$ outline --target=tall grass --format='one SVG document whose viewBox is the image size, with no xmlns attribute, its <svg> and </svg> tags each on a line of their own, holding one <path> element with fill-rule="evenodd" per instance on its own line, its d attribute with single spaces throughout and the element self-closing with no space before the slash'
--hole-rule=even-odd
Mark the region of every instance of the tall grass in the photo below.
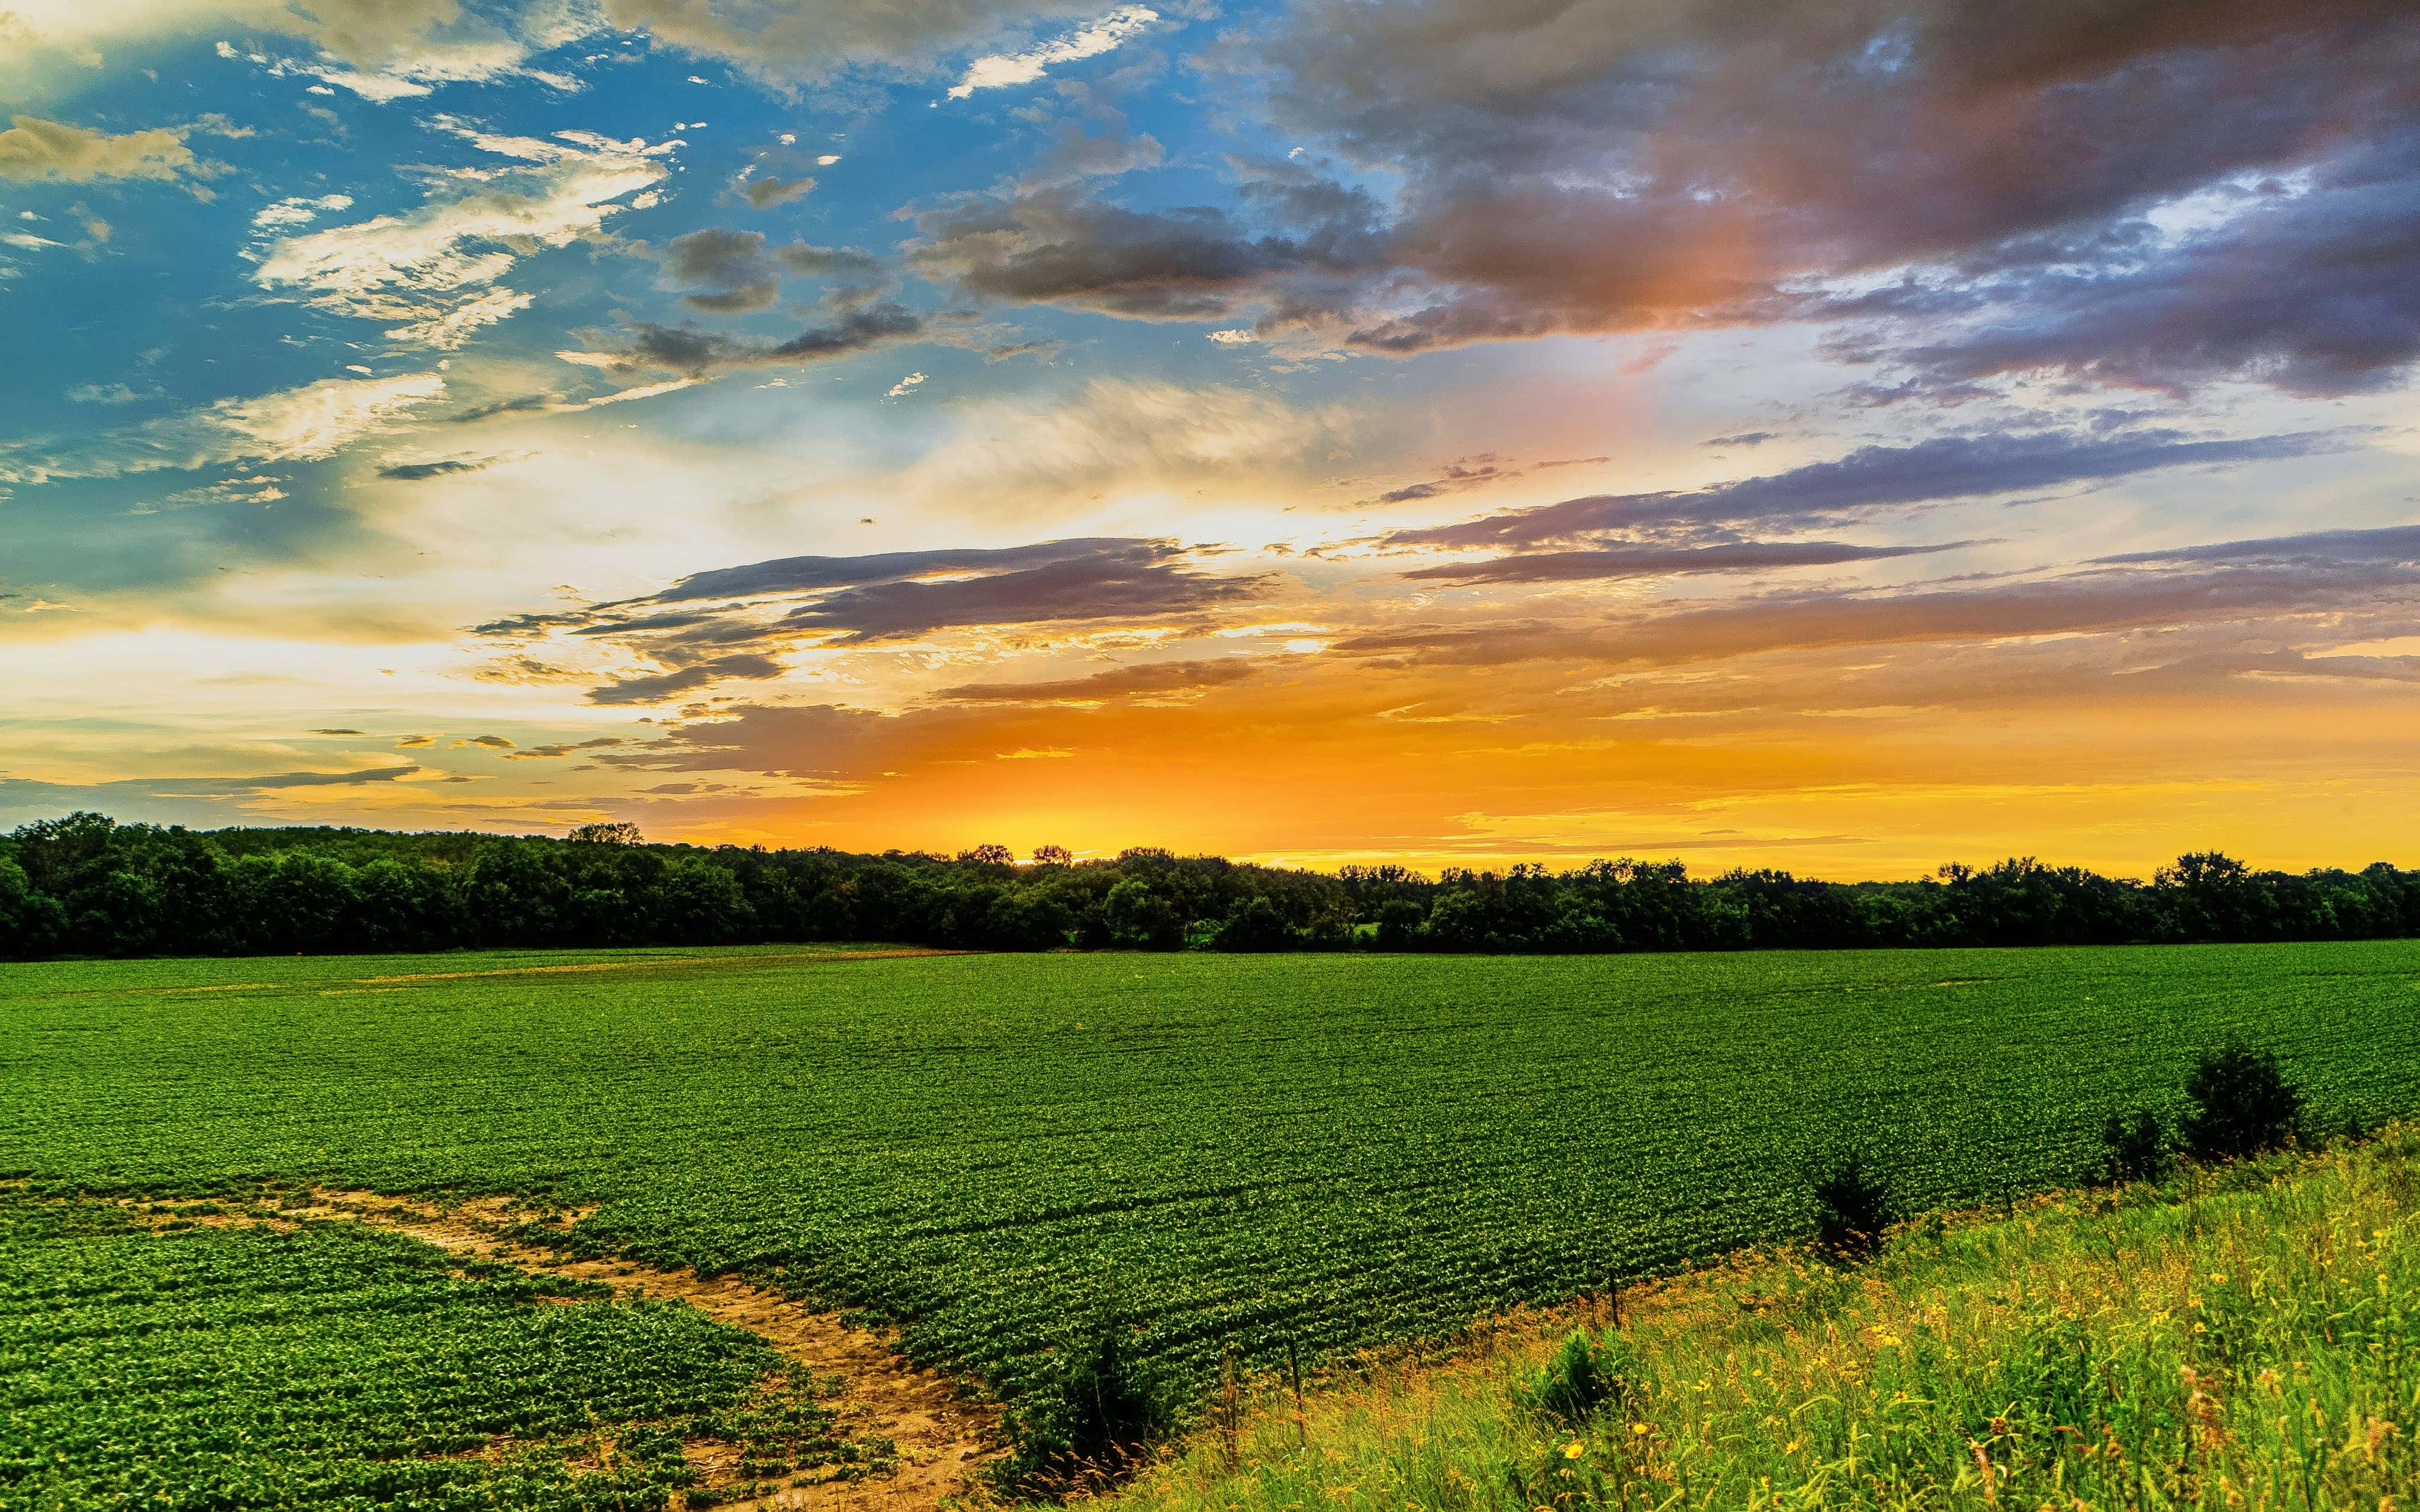
<svg viewBox="0 0 2420 1512">
<path fill-rule="evenodd" d="M 1903 1226 L 1871 1265 L 1850 1273 L 1797 1256 L 1769 1256 L 1626 1296 L 1618 1343 L 1621 1387 L 1578 1421 L 1536 1407 L 1558 1368 L 1568 1376 L 1574 1317 L 1537 1318 L 1444 1365 L 1372 1362 L 1333 1373 L 1298 1436 L 1291 1399 L 1273 1393 L 1243 1427 L 1236 1469 L 1214 1441 L 1175 1445 L 1101 1512 L 1438 1512 L 1587 1508 L 2231 1508 L 2397 1512 L 2420 1499 L 2420 1224 L 2414 1217 L 2420 1130 L 2395 1127 L 2363 1146 L 2178 1174 L 2162 1185 L 2042 1196 L 1993 1220 Z M 1579 1319 L 1598 1343 L 1613 1325 Z"/>
</svg>

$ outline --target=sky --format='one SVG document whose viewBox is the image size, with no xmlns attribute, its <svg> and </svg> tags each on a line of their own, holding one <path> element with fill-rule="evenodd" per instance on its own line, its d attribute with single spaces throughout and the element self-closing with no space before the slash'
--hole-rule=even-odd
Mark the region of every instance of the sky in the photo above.
<svg viewBox="0 0 2420 1512">
<path fill-rule="evenodd" d="M 2139 876 L 2184 850 L 2221 848 L 2265 867 L 2420 863 L 2420 15 L 2404 0 L 0 0 L 0 828 L 80 809 L 202 826 L 316 823 L 547 833 L 613 818 L 661 840 L 898 849 L 1163 846 L 1295 865 L 1489 866 L 1632 856 L 1854 880 L 2024 855 Z"/>
</svg>

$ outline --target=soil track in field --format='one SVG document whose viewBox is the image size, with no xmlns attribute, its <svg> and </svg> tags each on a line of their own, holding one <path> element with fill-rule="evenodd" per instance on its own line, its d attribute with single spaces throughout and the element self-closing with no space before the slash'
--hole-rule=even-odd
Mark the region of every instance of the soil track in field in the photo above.
<svg viewBox="0 0 2420 1512">
<path fill-rule="evenodd" d="M 897 1447 L 898 1470 L 888 1475 L 790 1485 L 757 1499 L 717 1503 L 720 1508 L 844 1512 L 924 1512 L 970 1490 L 970 1480 L 1002 1452 L 995 1407 L 965 1398 L 951 1379 L 909 1365 L 882 1334 L 845 1324 L 837 1314 L 794 1302 L 734 1277 L 706 1278 L 615 1258 L 573 1258 L 512 1236 L 528 1230 L 534 1215 L 504 1198 L 482 1198 L 450 1206 L 359 1191 L 313 1190 L 308 1205 L 284 1207 L 283 1220 L 347 1220 L 386 1228 L 465 1257 L 504 1261 L 531 1272 L 598 1283 L 652 1299 L 677 1298 L 722 1323 L 752 1332 L 806 1373 L 845 1379 L 838 1408 L 849 1431 L 887 1437 Z M 690 1457 L 709 1486 L 732 1482 L 733 1467 L 716 1462 L 715 1445 L 701 1443 Z M 555 1212 L 539 1227 L 566 1231 L 585 1211 Z"/>
</svg>

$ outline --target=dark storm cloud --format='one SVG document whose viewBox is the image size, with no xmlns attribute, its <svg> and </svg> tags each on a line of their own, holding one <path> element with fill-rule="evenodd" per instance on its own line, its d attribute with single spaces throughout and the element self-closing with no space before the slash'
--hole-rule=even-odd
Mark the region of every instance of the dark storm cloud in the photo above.
<svg viewBox="0 0 2420 1512">
<path fill-rule="evenodd" d="M 1264 336 L 1299 329 L 1345 346 L 1398 354 L 1482 340 L 1814 318 L 1858 325 L 1837 352 L 1880 362 L 1914 357 L 1916 380 L 1957 392 L 1978 379 L 2050 367 L 2090 380 L 2174 389 L 2215 376 L 2243 376 L 2318 394 L 2391 384 L 2412 358 L 2419 264 L 2407 174 L 2381 175 L 2366 161 L 2420 119 L 2420 16 L 2403 0 L 2335 0 L 2292 8 L 2242 0 L 2062 0 L 2030 8 L 1931 0 L 1698 0 L 1619 7 L 1556 0 L 1303 0 L 1270 28 L 1230 34 L 1206 62 L 1265 83 L 1279 130 L 1335 153 L 1335 167 L 1237 164 L 1233 206 L 1130 208 L 1069 184 L 953 201 L 920 215 L 912 265 L 975 296 L 1162 319 L 1256 317 Z M 2176 239 L 2145 218 L 2160 203 L 2265 176 L 2307 172 L 2320 192 Z M 1841 301 L 1822 283 L 1899 268 L 1926 271 L 1899 300 Z M 1383 207 L 1347 180 L 1373 173 L 1402 186 Z M 1899 329 L 1921 302 L 1924 329 Z"/>
<path fill-rule="evenodd" d="M 1835 518 L 1867 509 L 1966 499 L 2107 481 L 2159 469 L 2293 458 L 2343 448 L 2349 443 L 2331 433 L 2295 433 L 2241 440 L 2195 440 L 2174 429 L 2152 429 L 2104 437 L 2061 432 L 2004 433 L 1938 438 L 1902 447 L 1869 446 L 1844 457 L 1690 492 L 1590 496 L 1456 524 L 1391 532 L 1386 539 L 1392 545 L 1524 547 L 1606 531 L 1687 523 L 1807 522 Z"/>
<path fill-rule="evenodd" d="M 1405 572 L 1406 579 L 1469 584 L 1637 579 L 1699 574 L 1736 574 L 1807 565 L 1829 565 L 1936 553 L 1976 544 L 1964 541 L 1916 547 L 1869 547 L 1831 542 L 1761 543 L 1744 542 L 1699 548 L 1664 548 L 1645 547 L 1517 554 L 1476 563 L 1441 564 Z"/>
<path fill-rule="evenodd" d="M 1195 660 L 1143 664 L 1123 667 L 1079 678 L 1019 684 L 971 684 L 944 688 L 935 697 L 953 702 L 1003 703 L 1048 703 L 1093 702 L 1130 697 L 1191 692 L 1239 682 L 1254 675 L 1259 669 L 1254 662 L 1240 658 L 1218 660 Z"/>
</svg>

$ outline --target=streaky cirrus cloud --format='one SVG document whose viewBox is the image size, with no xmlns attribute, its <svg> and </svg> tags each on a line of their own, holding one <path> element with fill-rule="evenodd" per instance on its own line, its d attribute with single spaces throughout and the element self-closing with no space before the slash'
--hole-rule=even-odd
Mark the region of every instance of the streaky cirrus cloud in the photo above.
<svg viewBox="0 0 2420 1512">
<path fill-rule="evenodd" d="M 0 776 L 0 816 L 18 818 L 48 817 L 70 810 L 142 810 L 163 822 L 189 822 L 206 825 L 239 823 L 263 799 L 283 798 L 317 792 L 333 795 L 402 782 L 429 774 L 430 768 L 410 764 L 337 772 L 293 771 L 248 777 L 175 777 L 116 779 L 87 783 L 69 783 Z"/>
<path fill-rule="evenodd" d="M 2172 547 L 2091 558 L 2094 564 L 2124 566 L 2148 563 L 2250 564 L 2278 565 L 2380 563 L 2420 564 L 2420 525 L 2302 532 L 2291 535 Z"/>
<path fill-rule="evenodd" d="M 2354 442 L 2337 432 L 2299 432 L 2250 438 L 2199 439 L 2175 428 L 2154 427 L 2107 437 L 2064 431 L 2000 432 L 1935 438 L 1903 446 L 1870 445 L 1836 459 L 1692 491 L 1589 496 L 1447 525 L 1396 531 L 1384 537 L 1390 546 L 1527 547 L 1609 531 L 1687 524 L 1816 523 L 1844 518 L 1860 511 L 2099 483 L 2166 468 L 2280 460 L 2347 449 Z"/>
<path fill-rule="evenodd" d="M 1863 546 L 1836 542 L 1750 542 L 1688 548 L 1618 547 L 1594 549 L 1519 553 L 1473 563 L 1445 563 L 1406 571 L 1404 578 L 1465 585 L 1490 583 L 1507 584 L 1670 577 L 1701 574 L 1746 574 L 1809 565 L 1836 565 L 1939 553 L 1975 545 L 1970 541 L 1900 547 Z"/>
<path fill-rule="evenodd" d="M 2038 577 L 1958 588 L 1933 586 L 1860 593 L 1768 594 L 1722 604 L 1645 611 L 1616 622 L 1523 621 L 1392 628 L 1339 640 L 1336 654 L 1434 665 L 1497 666 L 1541 659 L 1660 666 L 1780 652 L 1864 646 L 1966 641 L 2249 622 L 2270 627 L 2281 616 L 2404 610 L 2420 585 L 2419 527 L 2396 527 L 2181 548 L 2100 561 Z"/>
<path fill-rule="evenodd" d="M 939 701 L 962 703 L 1092 705 L 1115 700 L 1194 694 L 1249 679 L 1261 671 L 1259 663 L 1244 656 L 1132 664 L 1076 678 L 1034 682 L 962 684 L 943 688 L 933 696 Z"/>
</svg>

